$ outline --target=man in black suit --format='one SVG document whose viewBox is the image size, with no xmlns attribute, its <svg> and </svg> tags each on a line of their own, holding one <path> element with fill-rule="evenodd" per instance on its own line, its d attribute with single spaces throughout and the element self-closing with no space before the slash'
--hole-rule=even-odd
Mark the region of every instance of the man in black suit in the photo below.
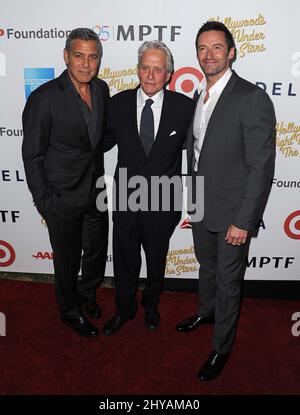
<svg viewBox="0 0 300 415">
<path fill-rule="evenodd" d="M 96 289 L 103 282 L 107 255 L 108 223 L 108 212 L 99 212 L 96 207 L 96 189 L 95 184 L 98 177 L 104 174 L 102 133 L 109 94 L 107 85 L 97 77 L 102 53 L 102 47 L 98 36 L 91 29 L 79 28 L 72 30 L 66 41 L 64 52 L 64 58 L 67 68 L 58 78 L 42 85 L 31 94 L 26 104 L 23 114 L 24 137 L 22 151 L 27 182 L 37 209 L 46 221 L 53 251 L 56 295 L 61 315 L 62 321 L 77 333 L 86 336 L 97 336 L 99 331 L 83 314 L 83 306 L 90 317 L 99 318 L 102 312 L 96 301 Z M 81 264 L 82 276 L 78 277 Z"/>
<path fill-rule="evenodd" d="M 177 325 L 177 329 L 181 332 L 193 331 L 203 324 L 214 324 L 213 350 L 208 359 L 199 371 L 198 377 L 204 381 L 217 377 L 221 372 L 229 356 L 235 334 L 239 311 L 241 288 L 241 284 L 245 271 L 246 257 L 250 239 L 250 235 L 260 220 L 269 194 L 274 169 L 275 151 L 275 117 L 273 105 L 267 94 L 256 86 L 238 76 L 231 68 L 236 52 L 234 40 L 229 30 L 221 22 L 209 21 L 201 27 L 196 38 L 196 47 L 199 64 L 206 77 L 207 87 L 199 96 L 187 140 L 187 155 L 188 171 L 196 183 L 197 176 L 204 176 L 204 219 L 194 221 L 191 214 L 193 236 L 196 256 L 200 265 L 199 276 L 199 293 L 201 302 L 197 314 L 186 319 Z"/>
<path fill-rule="evenodd" d="M 166 259 L 170 239 L 181 216 L 181 205 L 176 211 L 173 196 L 181 185 L 175 184 L 176 190 L 170 186 L 170 191 L 162 191 L 170 202 L 170 207 L 164 210 L 160 198 L 162 189 L 156 191 L 153 186 L 151 196 L 151 179 L 164 177 L 170 180 L 181 177 L 182 148 L 193 111 L 193 101 L 182 94 L 169 91 L 164 88 L 173 73 L 173 60 L 171 52 L 163 42 L 152 41 L 143 43 L 138 52 L 138 74 L 141 85 L 134 90 L 127 90 L 116 95 L 111 99 L 108 110 L 108 146 L 118 145 L 118 162 L 115 174 L 115 180 L 118 198 L 113 216 L 113 255 L 117 313 L 104 325 L 104 333 L 110 336 L 120 330 L 126 321 L 134 318 L 137 309 L 136 294 L 141 264 L 141 245 L 145 253 L 147 269 L 147 277 L 141 306 L 145 309 L 145 325 L 150 330 L 155 330 L 160 322 L 158 306 L 164 278 Z M 134 190 L 128 188 L 128 194 L 123 190 L 136 180 L 142 184 Z M 151 210 L 151 201 L 157 205 L 156 211 Z M 139 197 L 134 194 L 140 191 Z M 146 206 L 142 206 L 146 198 Z M 137 204 L 132 203 L 136 199 Z"/>
</svg>

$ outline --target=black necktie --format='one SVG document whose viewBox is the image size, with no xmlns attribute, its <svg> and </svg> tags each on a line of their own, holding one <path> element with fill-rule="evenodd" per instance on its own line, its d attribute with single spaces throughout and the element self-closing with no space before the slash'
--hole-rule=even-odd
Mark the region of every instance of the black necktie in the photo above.
<svg viewBox="0 0 300 415">
<path fill-rule="evenodd" d="M 148 156 L 154 141 L 154 121 L 153 112 L 151 108 L 151 104 L 152 105 L 154 101 L 151 99 L 147 99 L 144 106 L 143 111 L 142 109 L 140 128 L 140 136 L 146 155 Z"/>
</svg>

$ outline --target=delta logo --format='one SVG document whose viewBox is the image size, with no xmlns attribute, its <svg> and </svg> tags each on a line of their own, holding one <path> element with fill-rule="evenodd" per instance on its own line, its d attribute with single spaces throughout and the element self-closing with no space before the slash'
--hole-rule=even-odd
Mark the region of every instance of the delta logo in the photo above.
<svg viewBox="0 0 300 415">
<path fill-rule="evenodd" d="M 191 223 L 189 218 L 188 217 L 181 223 L 180 228 L 181 229 L 190 229 L 192 228 Z"/>
<path fill-rule="evenodd" d="M 27 100 L 30 94 L 36 89 L 43 84 L 55 78 L 54 68 L 24 68 L 24 76 L 25 96 L 26 100 Z"/>
<path fill-rule="evenodd" d="M 37 253 L 32 255 L 32 257 L 36 259 L 40 259 L 45 260 L 45 259 L 49 260 L 53 260 L 53 252 L 42 251 L 38 251 Z"/>
</svg>

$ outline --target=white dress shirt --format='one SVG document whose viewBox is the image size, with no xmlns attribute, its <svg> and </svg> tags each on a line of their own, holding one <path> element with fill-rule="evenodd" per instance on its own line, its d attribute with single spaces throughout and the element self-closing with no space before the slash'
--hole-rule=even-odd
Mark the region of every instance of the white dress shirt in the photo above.
<svg viewBox="0 0 300 415">
<path fill-rule="evenodd" d="M 152 112 L 153 110 L 154 124 L 154 139 L 155 139 L 159 126 L 161 115 L 164 93 L 163 89 L 158 92 L 154 96 L 150 97 L 146 95 L 142 88 L 139 88 L 137 92 L 137 123 L 138 131 L 140 134 L 140 129 L 141 115 L 143 108 L 147 99 L 151 98 L 154 102 L 151 106 Z"/>
<path fill-rule="evenodd" d="M 231 68 L 228 68 L 221 78 L 208 90 L 210 96 L 204 104 L 204 100 L 206 95 L 206 91 L 202 90 L 199 97 L 195 113 L 193 128 L 193 133 L 195 138 L 194 145 L 195 164 L 194 164 L 193 168 L 197 173 L 198 167 L 198 163 L 202 146 L 209 120 L 217 103 L 219 98 L 230 78 L 232 74 Z"/>
</svg>

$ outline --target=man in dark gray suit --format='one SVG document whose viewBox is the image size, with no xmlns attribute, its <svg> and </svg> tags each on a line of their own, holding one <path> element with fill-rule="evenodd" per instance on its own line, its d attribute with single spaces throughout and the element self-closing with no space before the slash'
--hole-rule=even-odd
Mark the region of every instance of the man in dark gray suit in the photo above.
<svg viewBox="0 0 300 415">
<path fill-rule="evenodd" d="M 46 221 L 54 256 L 55 284 L 57 301 L 59 306 L 62 321 L 79 335 L 93 337 L 99 334 L 98 329 L 83 315 L 83 308 L 89 317 L 100 318 L 101 310 L 96 301 L 96 291 L 104 279 L 107 254 L 108 230 L 108 212 L 98 212 L 96 206 L 97 190 L 95 185 L 98 177 L 104 176 L 103 134 L 109 91 L 105 82 L 97 78 L 102 54 L 102 47 L 98 36 L 90 28 L 78 28 L 71 31 L 67 38 L 64 53 L 64 58 L 67 68 L 59 77 L 46 83 L 31 93 L 23 113 L 24 138 L 22 148 L 22 152 L 27 182 L 37 209 Z M 80 266 L 82 270 L 82 276 L 78 277 Z"/>
<path fill-rule="evenodd" d="M 199 379 L 206 381 L 217 377 L 221 372 L 229 356 L 235 333 L 239 312 L 241 284 L 245 271 L 245 259 L 248 250 L 251 232 L 256 226 L 261 218 L 269 193 L 274 169 L 275 149 L 275 117 L 273 105 L 269 97 L 263 90 L 241 78 L 230 68 L 237 55 L 234 40 L 229 30 L 221 22 L 211 21 L 205 23 L 200 29 L 196 38 L 197 57 L 201 68 L 205 75 L 207 84 L 206 90 L 200 94 L 187 140 L 187 150 L 188 172 L 196 180 L 197 176 L 204 176 L 204 216 L 202 220 L 191 218 L 196 257 L 200 265 L 199 276 L 199 292 L 201 303 L 197 314 L 186 319 L 177 325 L 177 330 L 181 332 L 193 331 L 203 324 L 214 324 L 213 351 L 198 373 Z"/>
</svg>

